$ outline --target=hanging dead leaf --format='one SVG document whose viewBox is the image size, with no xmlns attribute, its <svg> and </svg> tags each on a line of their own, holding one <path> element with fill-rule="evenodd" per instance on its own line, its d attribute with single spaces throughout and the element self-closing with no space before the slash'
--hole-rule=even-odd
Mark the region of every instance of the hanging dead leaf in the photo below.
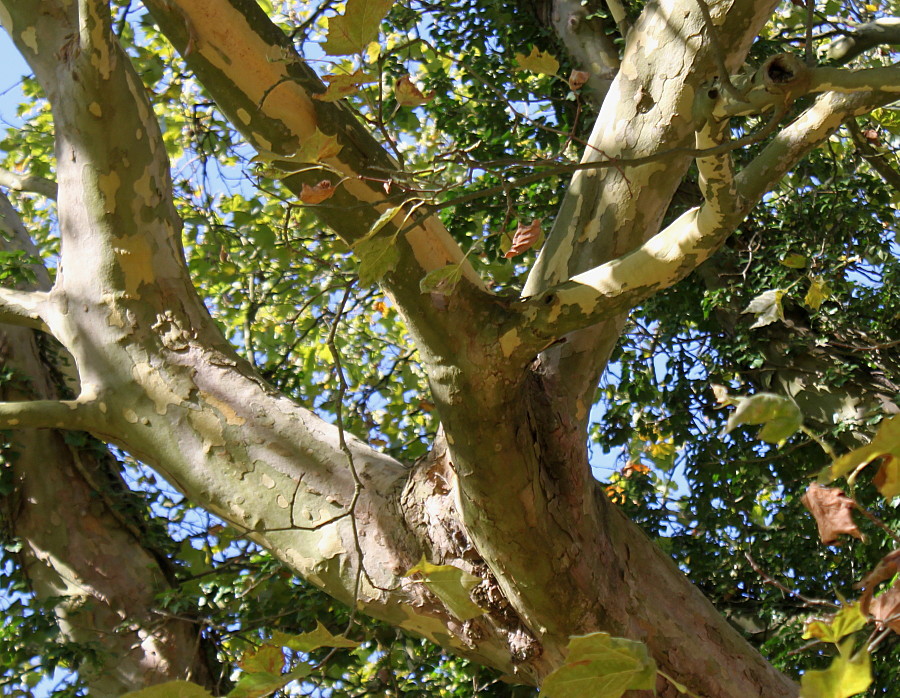
<svg viewBox="0 0 900 698">
<path fill-rule="evenodd" d="M 395 98 L 400 106 L 412 107 L 419 106 L 427 103 L 433 99 L 436 91 L 432 91 L 427 94 L 423 94 L 415 84 L 410 75 L 405 75 L 398 79 L 395 85 Z"/>
<path fill-rule="evenodd" d="M 843 493 L 840 489 L 823 487 L 816 483 L 812 483 L 802 498 L 802 502 L 815 518 L 821 540 L 825 544 L 831 544 L 838 540 L 839 534 L 847 534 L 862 540 L 862 534 L 852 519 L 853 501 Z"/>
<path fill-rule="evenodd" d="M 519 224 L 512 238 L 512 242 L 510 248 L 505 254 L 505 258 L 511 258 L 519 255 L 523 253 L 533 246 L 538 239 L 541 233 L 541 223 L 542 219 L 539 218 L 534 220 L 528 225 Z"/>
<path fill-rule="evenodd" d="M 881 146 L 880 137 L 878 131 L 870 128 L 862 131 L 861 134 L 866 140 L 870 145 L 877 146 Z"/>
<path fill-rule="evenodd" d="M 587 82 L 590 77 L 590 72 L 579 70 L 573 70 L 570 75 L 568 81 L 569 88 L 573 91 L 577 91 Z"/>
<path fill-rule="evenodd" d="M 863 590 L 859 600 L 861 609 L 864 614 L 869 614 L 875 591 L 878 585 L 882 582 L 891 579 L 900 572 L 900 549 L 891 552 L 884 556 L 877 566 L 856 586 Z"/>
<path fill-rule="evenodd" d="M 869 606 L 869 611 L 876 622 L 878 628 L 881 629 L 887 627 L 900 635 L 900 580 L 889 589 L 874 599 Z"/>
<path fill-rule="evenodd" d="M 335 187 L 329 180 L 323 180 L 312 187 L 304 183 L 301 190 L 300 197 L 301 201 L 307 204 L 317 204 L 330 198 L 334 195 Z"/>
</svg>

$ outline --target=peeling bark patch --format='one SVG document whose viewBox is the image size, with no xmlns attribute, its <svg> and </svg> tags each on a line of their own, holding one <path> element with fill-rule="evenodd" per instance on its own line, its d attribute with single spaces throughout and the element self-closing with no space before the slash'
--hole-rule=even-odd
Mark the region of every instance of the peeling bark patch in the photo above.
<svg viewBox="0 0 900 698">
<path fill-rule="evenodd" d="M 21 39 L 23 43 L 36 53 L 38 52 L 37 35 L 36 28 L 32 26 L 22 31 L 20 34 Z M 9 27 L 10 22 L 4 23 Z"/>
<path fill-rule="evenodd" d="M 200 396 L 202 400 L 208 403 L 222 414 L 225 418 L 227 424 L 233 426 L 243 426 L 246 422 L 245 418 L 237 414 L 235 410 L 227 403 L 206 392 L 201 392 Z"/>
<path fill-rule="evenodd" d="M 88 107 L 88 111 L 93 115 L 98 118 L 102 118 L 103 114 L 100 104 L 96 102 L 92 102 Z"/>
<path fill-rule="evenodd" d="M 130 408 L 126 408 L 123 412 L 123 418 L 128 422 L 133 424 L 137 423 L 139 418 L 136 412 Z"/>
<path fill-rule="evenodd" d="M 246 125 L 249 125 L 251 121 L 251 115 L 246 110 L 242 108 L 238 108 L 236 111 L 236 115 L 239 120 Z"/>
<path fill-rule="evenodd" d="M 114 170 L 106 174 L 97 175 L 97 186 L 104 200 L 105 212 L 112 215 L 116 210 L 116 202 L 115 198 L 121 183 L 118 173 Z"/>
<path fill-rule="evenodd" d="M 133 236 L 128 238 L 118 238 L 113 249 L 124 276 L 126 295 L 130 298 L 139 298 L 138 289 L 141 284 L 155 282 L 155 277 L 152 259 L 152 252 L 148 240 L 142 236 Z"/>
</svg>

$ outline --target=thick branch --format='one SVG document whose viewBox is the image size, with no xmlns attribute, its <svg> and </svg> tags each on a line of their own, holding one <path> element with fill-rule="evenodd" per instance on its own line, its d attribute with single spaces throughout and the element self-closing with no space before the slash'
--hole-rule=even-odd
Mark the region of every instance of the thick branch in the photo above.
<svg viewBox="0 0 900 698">
<path fill-rule="evenodd" d="M 0 322 L 50 332 L 44 320 L 44 314 L 47 304 L 48 296 L 47 292 L 29 291 L 23 291 L 0 287 Z"/>
<path fill-rule="evenodd" d="M 16 191 L 36 193 L 51 199 L 56 199 L 57 191 L 57 186 L 55 182 L 51 180 L 31 175 L 18 173 L 8 170 L 0 168 L 0 185 Z"/>
<path fill-rule="evenodd" d="M 847 125 L 856 146 L 861 155 L 878 174 L 893 188 L 900 191 L 900 172 L 896 168 L 896 155 L 879 151 L 870 144 L 863 135 L 856 121 L 851 119 L 847 121 Z"/>
<path fill-rule="evenodd" d="M 99 407 L 92 402 L 77 400 L 34 400 L 18 402 L 0 402 L 0 428 L 46 428 L 76 430 L 89 430 L 97 425 L 97 417 L 100 412 Z"/>
<path fill-rule="evenodd" d="M 847 34 L 835 40 L 826 46 L 820 53 L 820 57 L 830 61 L 843 63 L 851 60 L 865 51 L 880 45 L 900 45 L 900 18 L 894 17 L 883 17 L 868 23 L 857 26 Z"/>
</svg>

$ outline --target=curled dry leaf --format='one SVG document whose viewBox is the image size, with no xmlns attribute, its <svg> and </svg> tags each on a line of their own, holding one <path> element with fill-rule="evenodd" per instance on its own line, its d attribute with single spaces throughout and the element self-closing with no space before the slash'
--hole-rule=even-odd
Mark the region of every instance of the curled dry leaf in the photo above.
<svg viewBox="0 0 900 698">
<path fill-rule="evenodd" d="M 869 610 L 879 629 L 889 628 L 900 635 L 900 580 L 889 589 L 873 600 L 870 605 Z"/>
<path fill-rule="evenodd" d="M 830 544 L 835 542 L 840 534 L 847 534 L 862 540 L 862 534 L 854 522 L 851 513 L 855 505 L 840 489 L 823 487 L 816 483 L 812 483 L 802 498 L 802 502 L 815 518 L 821 540 L 825 544 Z"/>
<path fill-rule="evenodd" d="M 866 129 L 861 132 L 862 135 L 870 145 L 877 146 L 881 146 L 881 141 L 880 136 L 877 130 L 869 128 L 871 129 Z"/>
<path fill-rule="evenodd" d="M 334 185 L 328 180 L 323 180 L 311 187 L 304 183 L 301 190 L 300 197 L 301 201 L 307 204 L 317 204 L 330 198 L 333 196 L 335 189 Z"/>
<path fill-rule="evenodd" d="M 579 70 L 573 70 L 570 75 L 568 81 L 569 88 L 573 91 L 577 91 L 585 84 L 590 77 L 590 72 Z"/>
<path fill-rule="evenodd" d="M 874 594 L 877 587 L 881 582 L 891 579 L 900 572 L 900 549 L 892 551 L 882 558 L 878 565 L 856 586 L 864 591 L 859 598 L 861 610 L 864 614 L 875 613 L 871 609 Z"/>
<path fill-rule="evenodd" d="M 419 106 L 427 103 L 433 99 L 435 95 L 435 90 L 423 95 L 408 74 L 398 79 L 395 85 L 395 97 L 400 106 L 412 107 Z"/>
<path fill-rule="evenodd" d="M 505 258 L 511 258 L 519 255 L 523 253 L 533 246 L 538 239 L 541 233 L 541 219 L 539 218 L 534 220 L 528 225 L 519 224 L 513 236 L 510 248 L 505 254 Z"/>
</svg>

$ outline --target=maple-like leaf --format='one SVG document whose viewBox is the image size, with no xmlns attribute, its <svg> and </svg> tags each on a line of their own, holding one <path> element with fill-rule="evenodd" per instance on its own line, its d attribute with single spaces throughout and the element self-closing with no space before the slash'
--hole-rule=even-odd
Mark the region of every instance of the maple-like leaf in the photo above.
<svg viewBox="0 0 900 698">
<path fill-rule="evenodd" d="M 394 92 L 397 103 L 401 106 L 412 107 L 424 105 L 433 99 L 436 91 L 432 91 L 427 94 L 423 94 L 415 84 L 410 75 L 405 75 L 398 79 L 395 85 Z"/>
<path fill-rule="evenodd" d="M 862 534 L 852 519 L 852 511 L 855 506 L 852 500 L 843 493 L 840 489 L 823 487 L 813 482 L 807 490 L 801 500 L 804 505 L 812 514 L 816 521 L 820 538 L 824 544 L 830 544 L 836 541 L 840 534 L 847 534 L 862 540 Z"/>
<path fill-rule="evenodd" d="M 802 424 L 802 413 L 794 401 L 787 397 L 769 393 L 759 393 L 753 396 L 733 398 L 729 401 L 736 405 L 735 411 L 730 415 L 723 433 L 728 433 L 737 426 L 744 424 L 755 425 L 764 424 L 758 435 L 760 439 L 768 443 L 780 444 L 796 432 Z"/>
<path fill-rule="evenodd" d="M 322 48 L 325 53 L 334 56 L 361 53 L 378 35 L 381 23 L 393 3 L 393 0 L 348 0 L 344 14 L 328 19 L 327 38 Z"/>
<path fill-rule="evenodd" d="M 323 180 L 311 187 L 303 182 L 300 195 L 301 201 L 307 204 L 317 204 L 330 198 L 334 195 L 335 189 L 334 185 L 328 180 Z"/>
<path fill-rule="evenodd" d="M 404 576 L 419 575 L 428 589 L 442 601 L 456 618 L 465 621 L 482 615 L 486 612 L 472 601 L 470 594 L 473 588 L 481 582 L 479 578 L 451 565 L 435 565 L 427 561 L 423 556 L 418 564 L 411 568 Z"/>
<path fill-rule="evenodd" d="M 800 698 L 848 698 L 866 690 L 872 681 L 870 655 L 863 649 L 853 655 L 853 643 L 852 638 L 841 645 L 839 655 L 835 657 L 828 669 L 822 670 L 807 670 L 801 678 Z"/>
<path fill-rule="evenodd" d="M 517 256 L 523 253 L 533 246 L 540 236 L 541 232 L 541 219 L 539 218 L 534 220 L 528 225 L 519 224 L 512 238 L 511 246 L 504 256 L 510 258 Z"/>
<path fill-rule="evenodd" d="M 212 698 L 212 694 L 207 691 L 202 687 L 195 683 L 181 680 L 176 680 L 154 685 L 135 692 L 124 693 L 120 698 Z"/>
<path fill-rule="evenodd" d="M 846 636 L 858 631 L 867 625 L 868 617 L 862 610 L 860 602 L 842 607 L 838 612 L 824 619 L 816 618 L 808 622 L 802 635 L 803 639 L 820 639 L 826 642 L 837 643 Z"/>
<path fill-rule="evenodd" d="M 556 58 L 547 52 L 540 51 L 534 46 L 528 56 L 519 53 L 515 54 L 515 60 L 518 66 L 517 70 L 525 70 L 538 73 L 550 75 L 556 75 L 559 69 L 559 63 Z"/>
<path fill-rule="evenodd" d="M 804 298 L 803 303 L 813 310 L 817 310 L 826 299 L 832 294 L 832 290 L 825 281 L 817 277 L 813 277 L 810 281 L 810 286 Z"/>
</svg>

